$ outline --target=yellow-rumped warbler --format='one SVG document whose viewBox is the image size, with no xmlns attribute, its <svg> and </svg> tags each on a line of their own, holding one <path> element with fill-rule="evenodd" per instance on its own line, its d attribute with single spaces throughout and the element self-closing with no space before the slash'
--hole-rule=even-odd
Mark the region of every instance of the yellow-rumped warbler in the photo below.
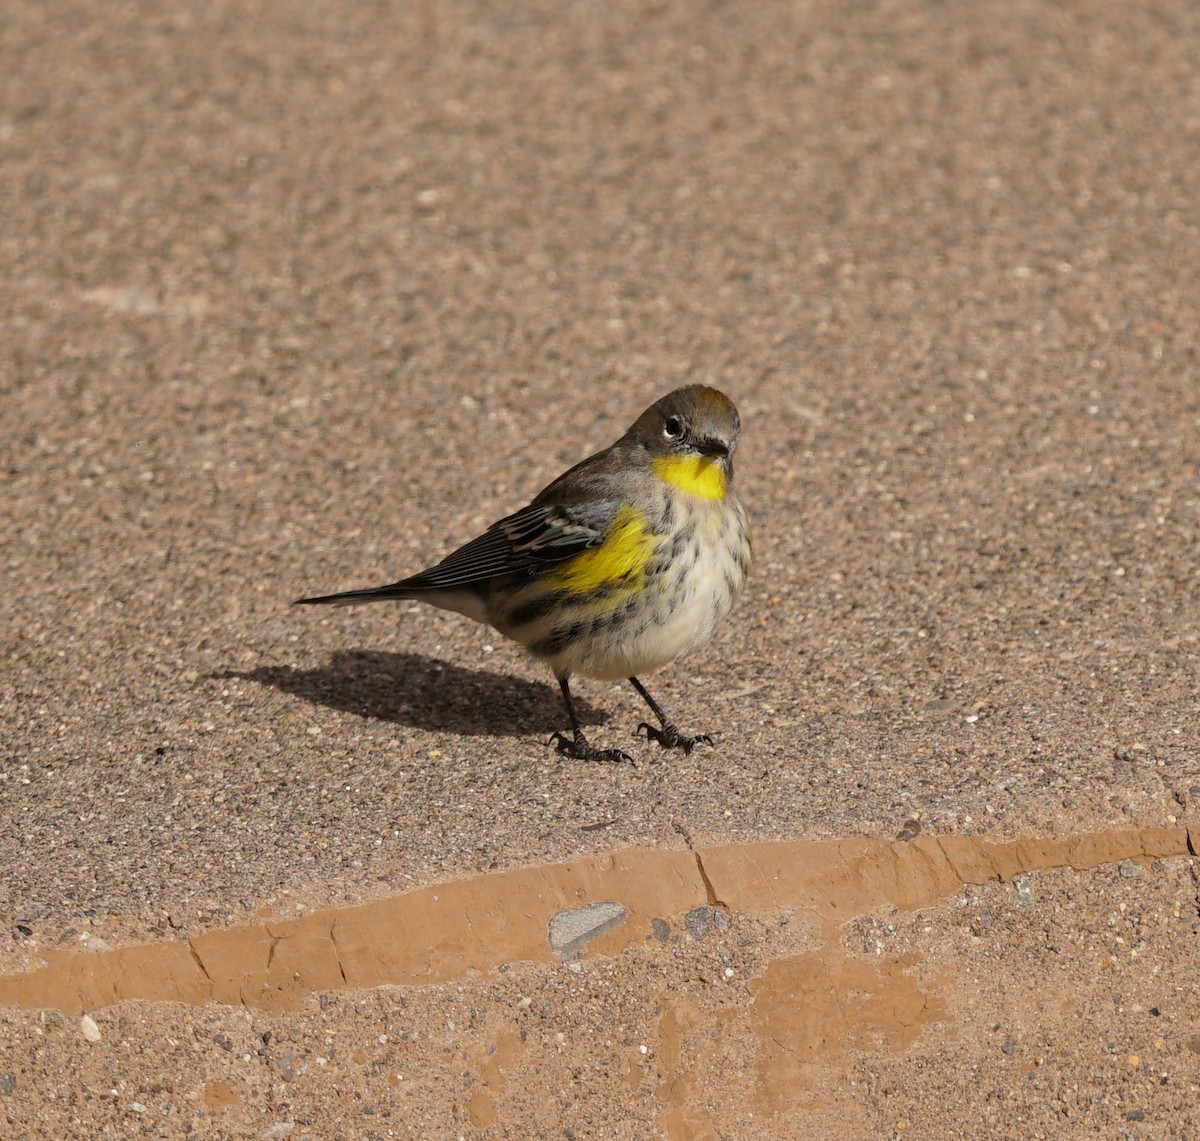
<svg viewBox="0 0 1200 1141">
<path fill-rule="evenodd" d="M 571 737 L 558 731 L 552 738 L 561 754 L 586 760 L 629 761 L 623 750 L 591 747 L 579 724 L 568 685 L 572 674 L 608 680 L 627 677 L 661 724 L 656 728 L 643 721 L 637 728 L 666 748 L 681 748 L 688 754 L 698 742 L 712 743 L 708 735 L 683 736 L 636 677 L 666 664 L 707 641 L 741 589 L 752 565 L 750 535 L 746 515 L 733 487 L 732 456 L 738 442 L 739 417 L 733 402 L 714 388 L 694 385 L 674 390 L 651 405 L 616 443 L 574 466 L 543 489 L 527 507 L 503 519 L 429 569 L 390 585 L 298 600 L 302 604 L 355 604 L 389 599 L 423 601 L 488 624 L 550 666 L 558 680 L 570 719 Z"/>
</svg>

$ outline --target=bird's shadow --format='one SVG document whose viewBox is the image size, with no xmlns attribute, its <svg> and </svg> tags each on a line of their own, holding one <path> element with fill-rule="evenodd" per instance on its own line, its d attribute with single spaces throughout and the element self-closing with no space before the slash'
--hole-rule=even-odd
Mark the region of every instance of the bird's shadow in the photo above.
<svg viewBox="0 0 1200 1141">
<path fill-rule="evenodd" d="M 415 654 L 360 650 L 334 652 L 328 666 L 305 670 L 287 666 L 265 666 L 246 671 L 227 671 L 218 676 L 265 684 L 308 701 L 360 716 L 397 723 L 425 730 L 488 736 L 538 735 L 565 728 L 567 718 L 560 694 L 548 684 L 459 666 Z M 607 717 L 572 694 L 578 716 L 584 724 L 599 724 Z"/>
</svg>

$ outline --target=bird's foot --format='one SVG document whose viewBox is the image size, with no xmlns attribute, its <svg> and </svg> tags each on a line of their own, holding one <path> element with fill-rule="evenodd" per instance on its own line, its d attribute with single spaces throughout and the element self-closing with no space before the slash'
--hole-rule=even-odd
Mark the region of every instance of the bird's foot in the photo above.
<svg viewBox="0 0 1200 1141">
<path fill-rule="evenodd" d="M 645 722 L 640 723 L 637 730 L 639 735 L 644 731 L 646 738 L 655 741 L 665 749 L 682 749 L 685 755 L 689 755 L 696 745 L 701 743 L 712 745 L 714 740 L 707 734 L 701 734 L 693 737 L 683 736 L 672 722 L 664 721 L 660 729 Z"/>
<path fill-rule="evenodd" d="M 561 732 L 554 733 L 549 743 L 555 745 L 558 755 L 586 761 L 617 763 L 633 763 L 633 758 L 622 750 L 614 748 L 604 749 L 594 747 L 588 743 L 582 732 L 576 730 L 571 738 Z"/>
</svg>

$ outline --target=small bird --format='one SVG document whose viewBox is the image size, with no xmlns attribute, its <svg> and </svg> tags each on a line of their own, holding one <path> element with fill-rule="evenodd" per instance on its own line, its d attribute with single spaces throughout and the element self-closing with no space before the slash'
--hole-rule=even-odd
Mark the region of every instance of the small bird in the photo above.
<svg viewBox="0 0 1200 1141">
<path fill-rule="evenodd" d="M 608 681 L 626 677 L 651 709 L 659 726 L 641 722 L 637 729 L 666 749 L 681 748 L 686 755 L 699 743 L 713 743 L 709 735 L 684 736 L 637 678 L 694 650 L 710 637 L 739 594 L 751 568 L 751 538 L 746 515 L 733 486 L 733 456 L 741 428 L 738 413 L 730 398 L 711 387 L 691 385 L 674 390 L 653 403 L 614 444 L 575 465 L 543 489 L 527 507 L 501 519 L 433 567 L 389 585 L 297 600 L 297 604 L 348 605 L 387 600 L 419 600 L 488 624 L 552 669 L 565 701 L 571 734 L 556 732 L 551 738 L 561 755 L 589 761 L 630 761 L 624 750 L 591 746 L 580 725 L 568 683 L 574 674 Z"/>
</svg>

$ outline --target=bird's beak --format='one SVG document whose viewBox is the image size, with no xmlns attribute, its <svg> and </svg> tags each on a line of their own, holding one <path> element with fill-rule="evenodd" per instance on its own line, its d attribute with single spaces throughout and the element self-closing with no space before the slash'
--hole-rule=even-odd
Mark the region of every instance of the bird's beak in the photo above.
<svg viewBox="0 0 1200 1141">
<path fill-rule="evenodd" d="M 695 441 L 695 448 L 704 456 L 712 458 L 727 458 L 729 454 L 729 448 L 724 442 L 713 438 L 705 438 Z"/>
</svg>

